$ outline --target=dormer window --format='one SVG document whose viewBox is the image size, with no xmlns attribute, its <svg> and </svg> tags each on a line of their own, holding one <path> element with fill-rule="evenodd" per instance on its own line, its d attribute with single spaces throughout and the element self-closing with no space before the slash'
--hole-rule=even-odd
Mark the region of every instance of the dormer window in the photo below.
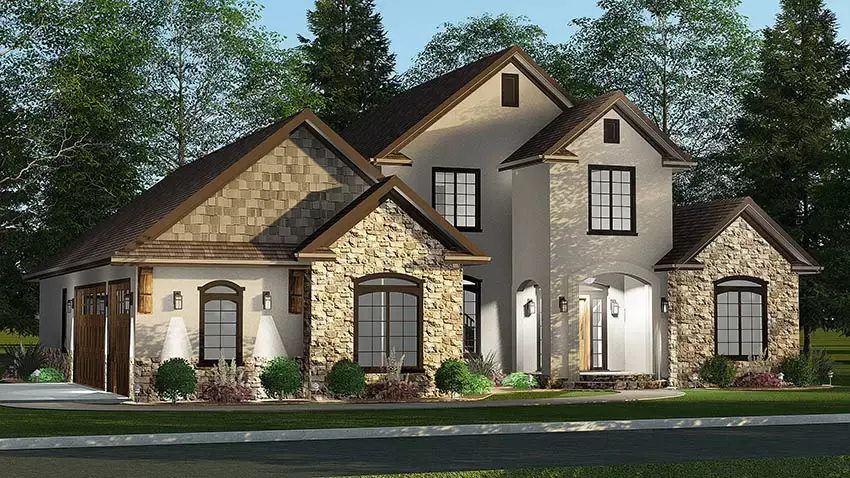
<svg viewBox="0 0 850 478">
<path fill-rule="evenodd" d="M 512 73 L 502 73 L 502 107 L 519 107 L 519 75 Z"/>
<path fill-rule="evenodd" d="M 636 235 L 635 167 L 589 165 L 589 234 L 614 235 Z"/>
<path fill-rule="evenodd" d="M 604 143 L 620 143 L 620 120 L 616 119 L 604 119 Z"/>
</svg>

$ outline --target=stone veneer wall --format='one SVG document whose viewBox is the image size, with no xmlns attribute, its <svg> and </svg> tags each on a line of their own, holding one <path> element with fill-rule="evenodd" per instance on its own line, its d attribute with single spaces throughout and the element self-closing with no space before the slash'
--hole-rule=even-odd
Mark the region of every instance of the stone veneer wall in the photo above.
<svg viewBox="0 0 850 478">
<path fill-rule="evenodd" d="M 690 384 L 692 376 L 704 361 L 715 354 L 714 323 L 715 312 L 714 281 L 731 276 L 739 275 L 755 277 L 767 281 L 768 358 L 774 362 L 786 356 L 799 353 L 799 328 L 798 275 L 791 271 L 791 264 L 742 218 L 738 218 L 696 257 L 706 266 L 701 270 L 681 270 L 668 272 L 668 294 L 670 305 L 668 320 L 669 342 L 669 379 L 671 385 L 682 386 Z"/>
<path fill-rule="evenodd" d="M 310 274 L 310 292 L 308 296 L 309 327 L 305 326 L 305 356 L 309 357 L 312 382 L 323 382 L 331 366 L 339 360 L 354 358 L 354 279 L 365 275 L 384 272 L 403 273 L 423 280 L 423 362 L 429 386 L 425 387 L 426 376 L 412 377 L 427 392 L 434 392 L 433 376 L 442 361 L 451 358 L 461 359 L 463 355 L 462 340 L 463 333 L 462 314 L 462 269 L 460 265 L 446 263 L 443 257 L 446 251 L 443 245 L 426 231 L 391 200 L 387 200 L 331 246 L 331 250 L 336 253 L 337 261 L 314 262 Z"/>
<path fill-rule="evenodd" d="M 159 358 L 147 358 L 141 359 L 137 358 L 133 361 L 131 390 L 132 398 L 138 402 L 148 402 L 160 400 L 153 388 L 156 372 L 161 362 Z M 243 366 L 236 367 L 243 372 L 243 376 L 251 389 L 253 399 L 261 399 L 268 398 L 260 382 L 259 376 L 267 360 L 259 357 L 248 357 L 243 360 Z M 212 367 L 206 367 L 198 368 L 196 358 L 189 361 L 194 366 L 198 389 L 212 374 Z"/>
<path fill-rule="evenodd" d="M 360 176 L 305 128 L 301 127 L 292 132 L 289 138 L 161 235 L 160 240 L 258 242 L 297 244 L 366 190 L 368 186 Z"/>
</svg>

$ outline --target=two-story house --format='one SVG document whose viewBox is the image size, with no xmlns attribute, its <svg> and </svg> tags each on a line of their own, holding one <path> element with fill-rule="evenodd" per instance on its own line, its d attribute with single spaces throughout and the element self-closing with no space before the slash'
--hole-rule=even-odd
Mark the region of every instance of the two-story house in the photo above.
<svg viewBox="0 0 850 478">
<path fill-rule="evenodd" d="M 254 383 L 267 358 L 282 355 L 300 357 L 311 388 L 318 391 L 332 363 L 350 357 L 371 373 L 381 373 L 390 353 L 404 354 L 404 369 L 427 389 L 440 362 L 468 354 L 496 354 L 504 369 L 543 373 L 569 383 L 594 374 L 640 374 L 684 384 L 703 360 L 717 353 L 743 359 L 763 351 L 775 359 L 798 350 L 798 274 L 819 272 L 819 265 L 749 198 L 678 208 L 672 201 L 673 174 L 693 166 L 692 160 L 618 91 L 580 102 L 571 96 L 517 47 L 497 53 L 411 89 L 337 134 L 308 110 L 283 119 L 173 172 L 27 277 L 40 282 L 40 341 L 72 355 L 74 381 L 141 399 L 151 397 L 151 381 L 159 362 L 172 357 L 189 358 L 203 375 L 218 358 L 237 361 Z"/>
</svg>

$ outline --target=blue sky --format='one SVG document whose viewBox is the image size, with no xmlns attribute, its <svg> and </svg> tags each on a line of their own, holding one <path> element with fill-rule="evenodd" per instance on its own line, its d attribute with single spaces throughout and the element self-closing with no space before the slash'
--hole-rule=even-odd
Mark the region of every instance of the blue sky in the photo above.
<svg viewBox="0 0 850 478">
<path fill-rule="evenodd" d="M 392 45 L 392 49 L 397 55 L 397 70 L 401 72 L 407 69 L 412 59 L 444 22 L 455 23 L 486 12 L 496 14 L 505 12 L 514 15 L 525 15 L 545 30 L 552 42 L 562 42 L 568 39 L 573 30 L 569 23 L 574 18 L 598 15 L 600 11 L 596 5 L 596 0 L 526 0 L 522 2 L 503 0 L 429 0 L 423 1 L 401 0 L 376 0 L 377 9 L 382 15 Z M 306 11 L 314 6 L 314 0 L 258 0 L 264 7 L 262 24 L 288 37 L 285 43 L 289 46 L 297 45 L 297 34 L 307 34 Z M 748 17 L 752 28 L 757 29 L 772 24 L 779 9 L 779 0 L 743 0 L 740 9 L 741 13 Z M 835 12 L 841 25 L 840 38 L 850 38 L 850 0 L 826 0 L 827 6 Z"/>
</svg>

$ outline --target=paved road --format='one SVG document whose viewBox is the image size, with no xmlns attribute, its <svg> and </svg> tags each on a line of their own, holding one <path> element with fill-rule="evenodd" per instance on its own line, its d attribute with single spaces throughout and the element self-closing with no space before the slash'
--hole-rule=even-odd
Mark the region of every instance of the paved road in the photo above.
<svg viewBox="0 0 850 478">
<path fill-rule="evenodd" d="M 374 440 L 137 447 L 129 448 L 56 450 L 16 452 L 0 452 L 0 475 L 13 477 L 76 476 L 121 476 L 240 477 L 282 476 L 297 477 L 531 467 L 635 463 L 727 459 L 839 455 L 850 454 L 850 425 L 840 424 L 734 428 L 515 435 L 432 438 L 378 439 Z"/>
</svg>

